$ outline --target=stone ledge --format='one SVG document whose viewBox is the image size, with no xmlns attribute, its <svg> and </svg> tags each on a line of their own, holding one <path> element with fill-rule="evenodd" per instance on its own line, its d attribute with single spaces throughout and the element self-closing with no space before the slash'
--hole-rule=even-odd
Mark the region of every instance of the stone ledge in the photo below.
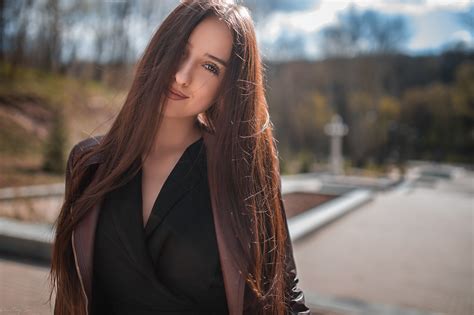
<svg viewBox="0 0 474 315">
<path fill-rule="evenodd" d="M 51 246 L 54 236 L 53 228 L 51 224 L 22 222 L 17 220 L 6 218 L 0 218 L 0 251 L 6 252 L 24 257 L 49 261 L 51 256 Z M 361 190 L 355 190 L 288 219 L 289 230 L 292 241 L 293 241 L 341 216 L 347 212 L 371 200 L 373 193 L 368 190 L 359 189 Z"/>
<path fill-rule="evenodd" d="M 288 220 L 290 235 L 291 239 L 293 242 L 301 238 L 307 234 L 325 225 L 342 216 L 348 212 L 372 200 L 374 195 L 374 194 L 371 190 L 363 189 L 356 189 L 306 211 Z"/>
<path fill-rule="evenodd" d="M 353 314 L 354 315 L 394 315 L 398 314 L 409 315 L 442 315 L 445 313 L 434 312 L 399 306 L 370 302 L 358 299 L 341 297 L 315 295 L 305 292 L 305 299 L 312 312 L 316 314 L 333 315 Z"/>
<path fill-rule="evenodd" d="M 0 251 L 6 253 L 38 260 L 43 261 L 49 261 L 51 256 L 51 246 L 53 239 L 53 232 L 52 225 L 48 224 L 24 222 L 12 219 L 4 218 L 0 218 Z"/>
</svg>

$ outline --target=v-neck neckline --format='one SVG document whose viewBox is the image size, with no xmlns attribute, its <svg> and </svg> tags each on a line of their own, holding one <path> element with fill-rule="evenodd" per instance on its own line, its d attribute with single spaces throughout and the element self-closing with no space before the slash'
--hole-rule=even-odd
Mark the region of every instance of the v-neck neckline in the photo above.
<svg viewBox="0 0 474 315">
<path fill-rule="evenodd" d="M 153 203 L 147 220 L 145 224 L 143 223 L 144 219 L 143 212 L 143 189 L 142 185 L 143 167 L 140 167 L 138 174 L 138 184 L 139 200 L 140 224 L 142 228 L 146 235 L 150 229 L 150 220 L 152 216 L 157 214 L 155 209 L 159 200 L 163 198 L 161 196 L 166 188 L 171 185 L 170 181 L 174 178 L 175 173 L 179 170 L 179 168 L 184 161 L 185 157 L 189 154 L 190 150 L 203 141 L 202 135 L 201 137 L 186 147 L 166 178 L 160 190 L 156 196 Z M 178 181 L 174 180 L 174 184 L 179 183 L 179 178 Z"/>
</svg>

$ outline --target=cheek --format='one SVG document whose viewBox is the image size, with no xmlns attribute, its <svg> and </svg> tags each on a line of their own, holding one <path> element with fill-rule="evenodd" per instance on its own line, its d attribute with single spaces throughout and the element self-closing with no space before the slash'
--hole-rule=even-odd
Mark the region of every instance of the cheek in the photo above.
<svg viewBox="0 0 474 315">
<path fill-rule="evenodd" d="M 205 85 L 204 85 L 200 91 L 199 96 L 199 103 L 203 106 L 207 106 L 214 102 L 214 101 L 217 96 L 218 90 L 220 85 L 220 81 L 218 83 L 216 79 L 215 82 L 209 82 Z"/>
</svg>

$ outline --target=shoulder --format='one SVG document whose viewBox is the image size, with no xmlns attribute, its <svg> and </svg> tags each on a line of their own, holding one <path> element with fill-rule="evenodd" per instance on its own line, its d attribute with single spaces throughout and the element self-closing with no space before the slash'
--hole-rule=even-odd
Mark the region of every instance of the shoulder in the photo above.
<svg viewBox="0 0 474 315">
<path fill-rule="evenodd" d="M 68 160 L 68 164 L 74 165 L 74 163 L 77 157 L 82 153 L 91 149 L 97 145 L 100 144 L 104 136 L 105 135 L 99 135 L 97 136 L 91 137 L 81 140 L 74 145 L 71 150 L 69 154 Z M 88 164 L 91 164 L 98 163 L 102 160 L 101 156 L 97 154 L 91 157 Z"/>
<path fill-rule="evenodd" d="M 74 145 L 73 150 L 75 149 L 80 151 L 84 151 L 95 146 L 96 145 L 100 144 L 102 139 L 103 139 L 104 135 L 98 135 L 100 136 L 91 137 L 84 139 L 80 141 Z"/>
</svg>

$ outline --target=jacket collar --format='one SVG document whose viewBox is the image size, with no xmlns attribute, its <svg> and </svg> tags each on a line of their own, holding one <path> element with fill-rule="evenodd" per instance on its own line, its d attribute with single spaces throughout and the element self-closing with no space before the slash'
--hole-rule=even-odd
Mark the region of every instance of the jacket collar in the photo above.
<svg viewBox="0 0 474 315">
<path fill-rule="evenodd" d="M 219 255 L 223 276 L 229 313 L 231 315 L 241 315 L 243 312 L 244 294 L 245 284 L 244 278 L 235 261 L 232 257 L 232 253 L 237 251 L 237 238 L 229 238 L 227 233 L 224 233 L 223 218 L 211 197 L 211 203 Z M 88 311 L 90 312 L 92 292 L 93 262 L 93 254 L 94 248 L 95 232 L 101 207 L 103 202 L 103 197 L 92 208 L 81 220 L 73 231 L 72 242 L 76 262 L 81 283 L 86 294 Z M 164 205 L 165 211 L 169 210 L 175 202 L 179 200 L 192 186 L 195 180 L 182 182 L 184 189 L 180 189 L 178 193 L 172 193 L 172 185 L 164 185 L 160 194 L 171 194 L 169 201 Z M 151 217 L 147 223 L 146 229 L 148 232 L 158 227 L 159 223 L 159 219 Z M 82 142 L 81 149 L 98 143 L 101 138 L 90 138 Z M 204 132 L 203 137 L 205 148 L 212 144 L 213 139 L 211 134 Z M 101 163 L 103 160 L 101 156 L 97 156 L 90 159 L 90 164 Z M 206 167 L 201 169 L 209 177 L 209 169 Z M 210 156 L 206 154 L 207 160 L 205 164 L 212 163 Z M 126 250 L 133 251 L 135 246 L 128 245 Z M 183 170 L 187 168 L 176 168 L 177 171 Z M 121 229 L 124 225 L 118 225 Z"/>
</svg>

